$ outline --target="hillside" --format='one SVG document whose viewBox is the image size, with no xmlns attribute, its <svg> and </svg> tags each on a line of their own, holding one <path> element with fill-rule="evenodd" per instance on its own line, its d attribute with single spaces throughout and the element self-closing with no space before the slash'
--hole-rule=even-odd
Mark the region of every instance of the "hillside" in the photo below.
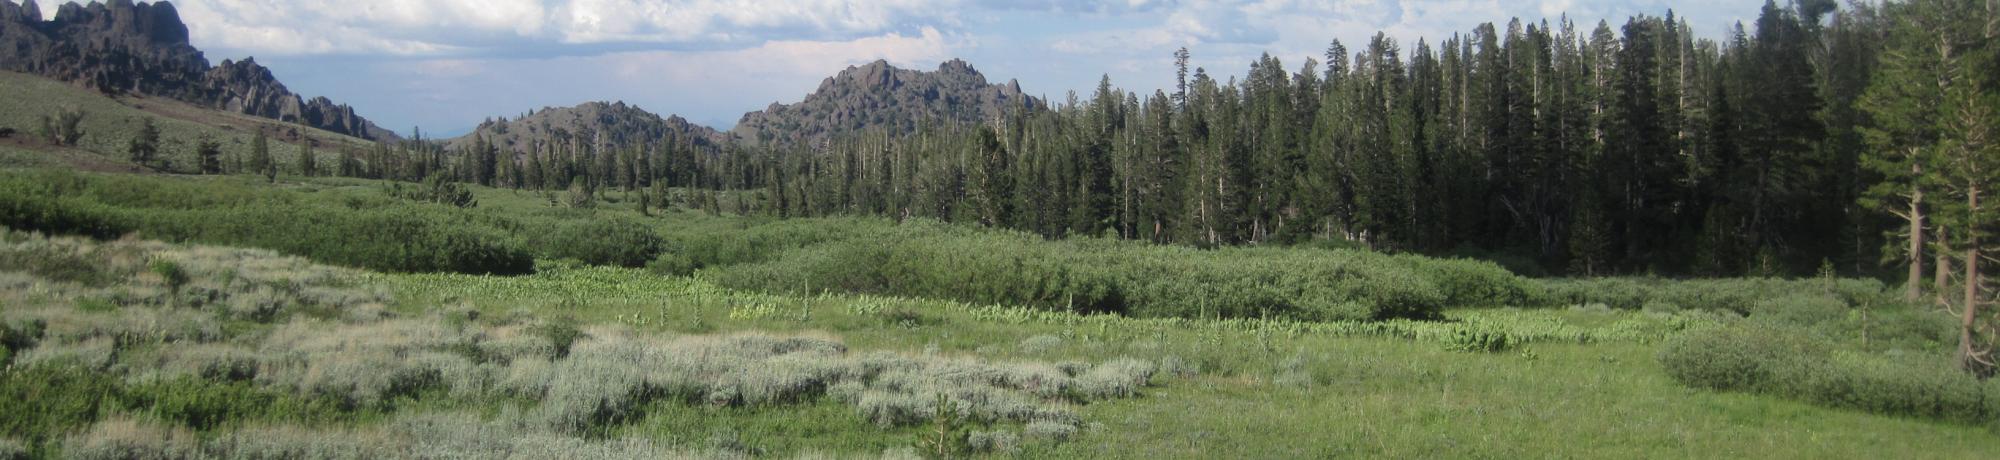
<svg viewBox="0 0 2000 460">
<path fill-rule="evenodd" d="M 44 76 L 114 95 L 130 94 L 163 97 L 205 107 L 276 120 L 372 140 L 395 140 L 398 136 L 357 115 L 351 107 L 320 97 L 307 99 L 289 90 L 266 69 L 250 58 L 224 61 L 212 67 L 203 53 L 189 43 L 189 31 L 171 2 L 135 3 L 130 0 L 114 0 L 108 3 L 64 4 L 52 19 L 43 20 L 37 4 L 0 1 L 0 69 Z"/>
<path fill-rule="evenodd" d="M 765 110 L 745 114 L 731 133 L 740 139 L 753 144 L 778 143 L 811 143 L 847 133 L 856 133 L 872 128 L 884 128 L 892 135 L 915 132 L 922 122 L 977 123 L 999 116 L 1009 109 L 1035 110 L 1042 107 L 1042 102 L 1021 92 L 1018 82 L 1010 81 L 1006 84 L 989 84 L 985 76 L 963 61 L 954 59 L 929 72 L 897 68 L 880 60 L 863 66 L 852 66 L 823 81 L 817 90 L 795 104 L 773 104 Z"/>
<path fill-rule="evenodd" d="M 585 144 L 597 151 L 650 148 L 659 143 L 691 146 L 698 150 L 715 150 L 726 140 L 726 136 L 710 128 L 694 124 L 678 116 L 665 117 L 622 102 L 589 102 L 572 107 L 544 108 L 519 117 L 485 121 L 469 134 L 448 141 L 448 147 L 455 151 L 465 151 L 481 138 L 505 152 L 524 154 L 543 147 Z"/>
<path fill-rule="evenodd" d="M 270 138 L 270 151 L 283 165 L 292 165 L 301 144 L 308 142 L 326 153 L 345 148 L 362 149 L 372 146 L 373 141 L 249 115 L 203 107 L 162 97 L 131 96 L 113 97 L 48 78 L 0 70 L 0 116 L 0 132 L 11 132 L 9 136 L 0 136 L 0 165 L 61 165 L 79 169 L 105 171 L 142 171 L 127 160 L 127 145 L 147 119 L 151 119 L 162 133 L 158 167 L 171 172 L 191 172 L 195 162 L 195 143 L 204 136 L 218 143 L 225 162 L 248 157 L 255 132 L 261 130 Z M 41 118 L 72 109 L 83 114 L 80 126 L 83 134 L 76 146 L 58 147 L 35 138 Z M 330 165 L 335 156 L 321 154 L 319 161 Z"/>
</svg>

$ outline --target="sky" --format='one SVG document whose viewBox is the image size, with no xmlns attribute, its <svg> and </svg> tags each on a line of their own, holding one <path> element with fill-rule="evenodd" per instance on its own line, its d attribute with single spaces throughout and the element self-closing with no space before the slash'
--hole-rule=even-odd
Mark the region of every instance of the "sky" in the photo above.
<svg viewBox="0 0 2000 460">
<path fill-rule="evenodd" d="M 799 100 L 841 69 L 883 59 L 899 67 L 931 70 L 949 59 L 962 58 L 996 84 L 1017 79 L 1025 92 L 1061 101 L 1071 91 L 1087 94 L 1106 75 L 1121 89 L 1146 94 L 1173 84 L 1173 50 L 1187 46 L 1194 64 L 1221 78 L 1242 75 L 1260 54 L 1270 53 L 1295 70 L 1337 38 L 1356 50 L 1379 30 L 1411 49 L 1420 37 L 1432 43 L 1485 22 L 1570 17 L 1586 30 L 1605 18 L 1615 27 L 1633 14 L 1664 15 L 1671 7 L 1703 37 L 1720 38 L 1734 22 L 1751 23 L 1764 2 L 1753 0 L 785 0 L 175 0 L 193 42 L 212 62 L 253 56 L 295 92 L 350 104 L 363 116 L 405 135 L 420 126 L 428 137 L 462 134 L 486 119 L 597 100 L 625 102 L 720 129 L 732 127 L 745 112 Z M 54 14 L 56 1 L 39 0 L 45 14 Z"/>
</svg>

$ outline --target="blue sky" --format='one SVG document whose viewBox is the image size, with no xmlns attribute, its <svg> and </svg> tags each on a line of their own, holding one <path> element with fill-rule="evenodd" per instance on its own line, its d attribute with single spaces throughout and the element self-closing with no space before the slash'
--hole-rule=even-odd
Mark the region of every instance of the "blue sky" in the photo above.
<svg viewBox="0 0 2000 460">
<path fill-rule="evenodd" d="M 1173 49 L 1189 47 L 1195 64 L 1219 76 L 1240 75 L 1257 55 L 1268 51 L 1294 69 L 1338 37 L 1354 49 L 1380 29 L 1410 46 L 1420 37 L 1436 40 L 1481 23 L 1568 15 L 1586 28 L 1605 18 L 1616 24 L 1632 14 L 1663 15 L 1670 7 L 1691 20 L 1701 36 L 1718 38 L 1733 22 L 1754 20 L 1762 0 L 1272 0 L 1250 1 L 1194 0 L 368 0 L 176 0 L 194 42 L 214 61 L 256 56 L 296 92 L 353 104 L 362 115 L 406 135 L 414 125 L 436 134 L 460 134 L 485 118 L 593 100 L 619 100 L 726 130 L 744 113 L 777 102 L 792 103 L 847 66 L 885 59 L 899 66 L 929 69 L 950 58 L 963 58 L 996 83 L 1016 78 L 1027 92 L 1061 100 L 1068 91 L 1088 92 L 1105 73 L 1122 89 L 1147 93 L 1171 84 Z M 44 12 L 55 12 L 53 0 L 41 0 Z"/>
</svg>

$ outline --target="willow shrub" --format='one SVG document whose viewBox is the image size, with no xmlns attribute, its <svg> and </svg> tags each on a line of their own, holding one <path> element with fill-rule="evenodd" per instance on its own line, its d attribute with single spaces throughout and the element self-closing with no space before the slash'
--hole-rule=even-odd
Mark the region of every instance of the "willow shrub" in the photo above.
<svg viewBox="0 0 2000 460">
<path fill-rule="evenodd" d="M 576 259 L 588 264 L 619 266 L 633 268 L 643 267 L 663 253 L 666 241 L 644 224 L 625 219 L 605 218 L 579 220 L 566 222 L 551 232 L 532 238 L 541 257 L 561 259 Z"/>
<path fill-rule="evenodd" d="M 682 217 L 661 221 L 677 256 L 689 267 L 696 268 L 762 262 L 790 250 L 836 241 L 844 241 L 865 238 L 893 230 L 893 224 L 886 220 L 873 218 L 828 218 L 767 220 L 759 217 L 719 218 Z"/>
<path fill-rule="evenodd" d="M 1311 320 L 1361 320 L 1434 317 L 1450 307 L 1536 306 L 1546 298 L 1535 285 L 1489 263 L 1386 255 L 1360 251 L 1287 248 L 1236 248 L 1209 250 L 1087 238 L 1052 242 L 1029 234 L 918 222 L 875 226 L 873 234 L 830 237 L 813 244 L 795 235 L 824 235 L 799 229 L 785 231 L 794 247 L 754 262 L 709 268 L 708 274 L 725 286 L 777 292 L 839 291 L 958 300 L 969 303 L 1027 305 L 1045 309 L 1118 313 L 1146 317 L 1260 317 Z"/>
<path fill-rule="evenodd" d="M 1921 417 L 1964 423 L 1997 423 L 2000 417 L 1983 382 L 1941 360 L 1912 355 L 1892 356 L 1844 350 L 1826 339 L 1796 327 L 1757 321 L 1740 321 L 1733 324 L 1687 332 L 1665 344 L 1658 357 L 1668 376 L 1689 387 L 1773 395 L 1815 404 L 1885 414 Z"/>
<path fill-rule="evenodd" d="M 1632 277 L 1547 280 L 1542 282 L 1553 300 L 1573 305 L 1600 304 L 1621 309 L 1639 309 L 1649 303 L 1668 304 L 1681 308 L 1723 310 L 1744 314 L 1755 314 L 1759 303 L 1778 296 L 1808 293 L 1828 295 L 1848 304 L 1886 304 L 1894 300 L 1884 294 L 1884 284 L 1875 280 L 1853 279 L 1809 279 L 1737 278 L 1690 280 Z"/>
<path fill-rule="evenodd" d="M 439 205 L 395 203 L 356 207 L 302 198 L 303 194 L 232 183 L 227 180 L 182 180 L 128 176 L 88 176 L 49 171 L 0 174 L 0 225 L 18 229 L 107 239 L 135 232 L 154 239 L 264 248 L 328 263 L 395 272 L 452 272 L 486 274 L 518 274 L 532 271 L 533 257 L 503 230 L 504 223 Z"/>
</svg>

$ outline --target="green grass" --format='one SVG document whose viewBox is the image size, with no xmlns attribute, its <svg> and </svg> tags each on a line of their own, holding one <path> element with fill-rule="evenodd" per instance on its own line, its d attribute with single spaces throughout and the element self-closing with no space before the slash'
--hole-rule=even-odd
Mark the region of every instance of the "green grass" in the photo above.
<svg viewBox="0 0 2000 460">
<path fill-rule="evenodd" d="M 1418 339 L 1277 333 L 1265 338 L 1257 331 L 1214 327 L 1214 320 L 1161 326 L 1160 322 L 1120 318 L 1025 321 L 982 319 L 977 307 L 931 301 L 839 296 L 804 298 L 727 292 L 696 280 L 650 277 L 636 270 L 591 268 L 508 278 L 455 275 L 380 275 L 416 304 L 465 303 L 496 314 L 517 310 L 620 322 L 663 332 L 768 331 L 819 331 L 836 334 L 852 347 L 1009 359 L 1098 360 L 1116 356 L 1178 357 L 1201 369 L 1195 377 L 1169 379 L 1140 398 L 1092 404 L 1081 410 L 1090 427 L 1071 443 L 1028 447 L 1024 455 L 1117 458 L 1319 457 L 1324 456 L 1489 458 L 1532 457 L 1897 457 L 1920 451 L 1925 457 L 1976 458 L 2000 447 L 2000 435 L 1991 428 L 1824 408 L 1766 397 L 1691 389 L 1673 382 L 1659 366 L 1656 343 L 1641 339 L 1532 343 L 1497 354 L 1450 352 L 1438 343 Z M 769 446 L 812 445 L 873 446 L 887 435 L 862 428 L 801 435 L 768 426 L 770 413 L 714 411 L 700 414 L 711 426 L 733 427 L 752 444 Z M 1643 312 L 1546 310 L 1511 313 L 1472 309 L 1451 314 L 1537 328 L 1547 323 L 1602 332 L 1649 315 Z M 653 412 L 632 430 L 687 440 L 690 412 Z M 878 302 L 922 311 L 932 319 L 914 328 L 851 313 Z M 1015 344 L 1039 334 L 1070 338 L 1054 349 L 1031 357 Z M 730 305 L 777 303 L 777 315 L 754 319 L 729 318 Z M 803 408 L 798 423 L 828 416 Z M 787 313 L 797 309 L 811 312 L 805 321 Z M 1107 333 L 1090 324 L 1108 320 Z"/>
<path fill-rule="evenodd" d="M 587 324 L 620 323 L 646 334 L 804 333 L 836 337 L 853 350 L 961 357 L 989 361 L 1035 360 L 1095 362 L 1124 356 L 1185 363 L 1185 375 L 1163 377 L 1137 397 L 1078 406 L 1084 429 L 1065 443 L 1024 441 L 1019 456 L 1127 458 L 1380 456 L 1393 457 L 1896 457 L 1977 458 L 2000 448 L 2000 437 L 1990 428 L 1832 409 L 1758 396 L 1689 389 L 1671 381 L 1660 368 L 1651 336 L 1613 333 L 1655 314 L 1616 310 L 1461 310 L 1448 315 L 1516 330 L 1576 329 L 1605 337 L 1583 343 L 1565 340 L 1531 341 L 1502 353 L 1462 353 L 1420 337 L 1277 331 L 1242 321 L 1160 320 L 1074 315 L 926 300 L 843 295 L 801 297 L 735 292 L 695 278 L 658 277 L 635 269 L 552 265 L 531 276 L 505 277 L 446 274 L 360 274 L 356 286 L 382 286 L 398 299 L 391 308 L 408 316 L 469 307 L 485 318 L 572 316 Z M 781 456 L 800 451 L 870 453 L 913 444 L 915 429 L 877 427 L 844 405 L 823 401 L 790 406 L 706 407 L 657 400 L 609 435 L 645 438 L 683 449 L 730 448 Z M 510 402 L 453 400 L 437 393 L 395 407 L 403 411 L 472 411 L 505 418 Z M 1037 336 L 1058 337 L 1056 346 L 1031 349 L 1017 345 Z M 355 419 L 356 428 L 373 427 L 397 416 L 381 415 Z"/>
<path fill-rule="evenodd" d="M 1718 457 L 1835 458 L 1978 458 L 1995 448 L 1995 434 L 1986 429 L 1833 410 L 1751 396 L 1688 390 L 1662 377 L 1647 347 L 1629 344 L 1537 346 L 1530 349 L 1539 357 L 1451 354 L 1389 341 L 1360 340 L 1325 343 L 1319 352 L 1326 359 L 1312 366 L 1330 377 L 1327 385 L 1303 390 L 1241 379 L 1211 378 L 1172 385 L 1142 399 L 1109 403 L 1091 408 L 1091 419 L 1105 423 L 1105 429 L 1060 448 L 1064 456 L 1120 458 L 1251 457 L 1523 458 L 1714 458 Z"/>
</svg>

